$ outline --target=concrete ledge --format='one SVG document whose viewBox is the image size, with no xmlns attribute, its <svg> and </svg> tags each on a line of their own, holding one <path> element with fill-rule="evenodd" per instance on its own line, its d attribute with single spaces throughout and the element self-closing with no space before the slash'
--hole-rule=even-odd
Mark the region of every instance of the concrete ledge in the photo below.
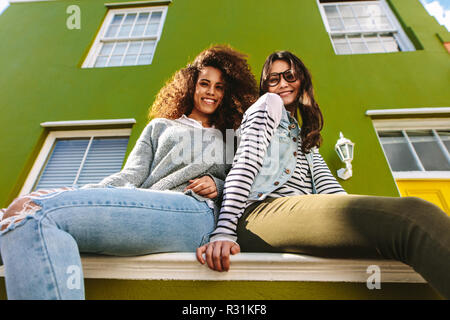
<svg viewBox="0 0 450 320">
<path fill-rule="evenodd" d="M 216 272 L 209 269 L 206 265 L 201 265 L 196 261 L 195 253 L 164 253 L 133 257 L 123 257 L 92 255 L 82 255 L 84 277 L 90 279 L 157 280 L 192 280 L 215 281 L 313 281 L 336 282 L 365 282 L 372 274 L 368 267 L 374 265 L 379 266 L 381 273 L 381 282 L 402 283 L 426 283 L 424 279 L 410 267 L 400 262 L 388 260 L 340 259 L 321 258 L 295 254 L 271 253 L 241 253 L 231 257 L 231 267 L 229 272 Z M 0 276 L 4 276 L 3 265 L 0 269 Z"/>
</svg>

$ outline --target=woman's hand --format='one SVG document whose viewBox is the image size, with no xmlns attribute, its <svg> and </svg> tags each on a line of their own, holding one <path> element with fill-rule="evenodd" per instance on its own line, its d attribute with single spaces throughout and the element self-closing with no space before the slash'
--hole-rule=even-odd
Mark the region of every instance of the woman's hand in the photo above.
<svg viewBox="0 0 450 320">
<path fill-rule="evenodd" d="M 215 183 L 213 179 L 209 176 L 202 176 L 202 177 L 191 180 L 189 180 L 190 184 L 183 190 L 185 191 L 190 189 L 193 191 L 197 194 L 206 198 L 215 199 L 218 195 L 217 188 Z"/>
<path fill-rule="evenodd" d="M 197 260 L 202 264 L 206 263 L 203 257 L 203 253 L 205 253 L 207 266 L 213 270 L 220 271 L 228 271 L 230 266 L 230 258 L 229 260 L 230 253 L 234 255 L 240 252 L 240 245 L 232 241 L 215 241 L 204 245 L 198 248 L 196 252 Z"/>
</svg>

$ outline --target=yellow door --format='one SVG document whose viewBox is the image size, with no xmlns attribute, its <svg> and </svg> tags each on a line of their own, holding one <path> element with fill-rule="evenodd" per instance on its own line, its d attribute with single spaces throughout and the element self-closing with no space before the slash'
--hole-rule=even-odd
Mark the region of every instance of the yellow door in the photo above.
<svg viewBox="0 0 450 320">
<path fill-rule="evenodd" d="M 421 198 L 431 202 L 438 206 L 450 216 L 450 179 L 397 179 L 396 181 L 400 192 L 402 196 L 412 196 Z"/>
</svg>

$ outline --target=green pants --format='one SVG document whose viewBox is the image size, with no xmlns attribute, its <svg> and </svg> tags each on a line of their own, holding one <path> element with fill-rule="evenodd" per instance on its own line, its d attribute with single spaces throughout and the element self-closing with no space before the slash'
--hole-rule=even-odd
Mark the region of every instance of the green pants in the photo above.
<svg viewBox="0 0 450 320">
<path fill-rule="evenodd" d="M 238 241 L 243 251 L 262 252 L 287 252 L 329 257 L 344 257 L 365 258 L 374 257 L 399 260 L 409 265 L 425 279 L 445 298 L 450 299 L 450 218 L 439 207 L 422 199 L 411 197 L 398 198 L 354 195 L 322 195 L 318 194 L 267 199 L 250 206 L 241 218 L 238 228 Z"/>
</svg>

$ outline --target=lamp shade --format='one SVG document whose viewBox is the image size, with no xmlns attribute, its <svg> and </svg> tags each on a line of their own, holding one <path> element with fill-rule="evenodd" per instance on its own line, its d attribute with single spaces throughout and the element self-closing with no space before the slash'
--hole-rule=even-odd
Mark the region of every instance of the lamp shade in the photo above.
<svg viewBox="0 0 450 320">
<path fill-rule="evenodd" d="M 340 132 L 340 138 L 337 142 L 335 146 L 335 149 L 341 161 L 345 162 L 348 161 L 352 161 L 353 159 L 354 143 L 348 139 L 343 136 L 342 132 Z"/>
</svg>

